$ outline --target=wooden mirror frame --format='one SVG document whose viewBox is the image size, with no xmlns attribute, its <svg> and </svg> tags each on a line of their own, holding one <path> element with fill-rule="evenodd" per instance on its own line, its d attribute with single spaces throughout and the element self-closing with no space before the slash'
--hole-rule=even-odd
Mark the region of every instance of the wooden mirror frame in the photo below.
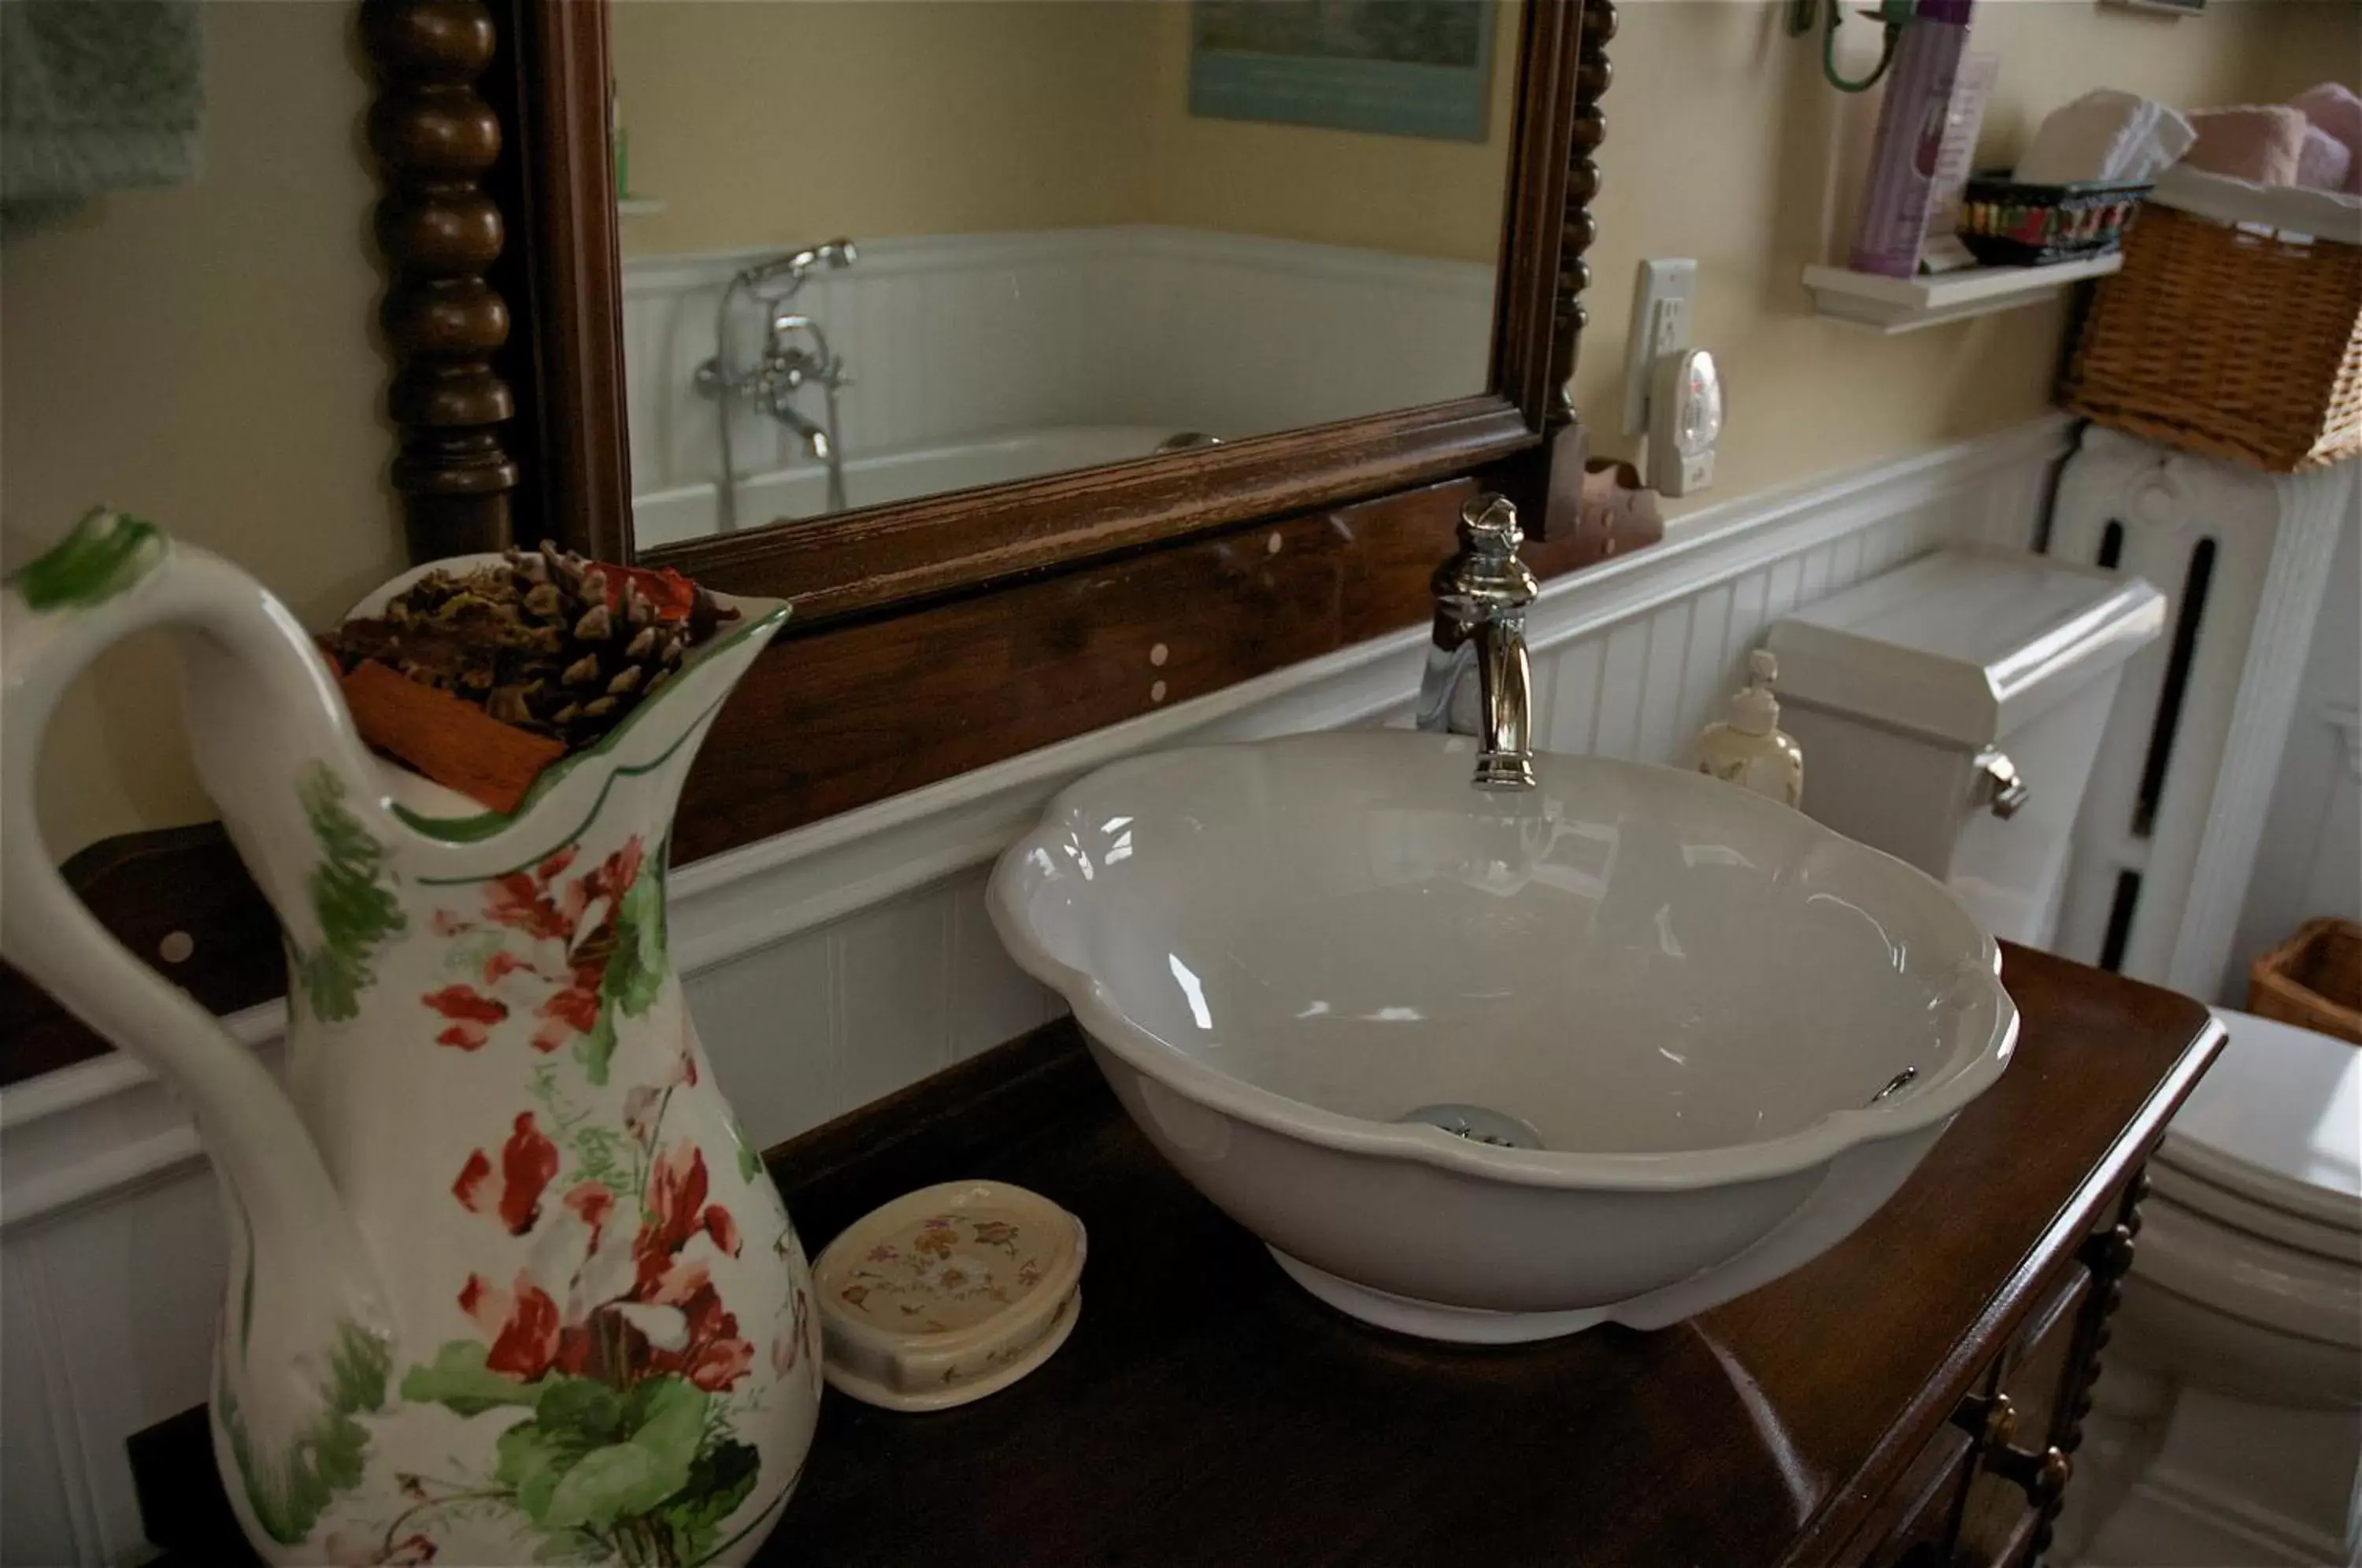
<svg viewBox="0 0 2362 1568">
<path fill-rule="evenodd" d="M 392 279 L 380 315 L 397 365 L 388 402 L 401 438 L 392 473 L 418 560 L 546 536 L 604 559 L 632 558 L 617 226 L 608 168 L 608 22 L 602 0 L 364 0 L 361 41 L 381 84 L 369 132 L 386 180 L 376 227 Z M 962 592 L 1243 524 L 1401 491 L 1448 476 L 1478 473 L 1519 502 L 1537 540 L 1564 539 L 1576 525 L 1584 444 L 1565 390 L 1581 326 L 1601 118 L 1615 10 L 1606 0 L 1526 0 L 1522 18 L 1490 363 L 1493 390 L 1446 403 L 1241 439 L 1220 446 L 929 497 L 664 547 L 648 557 L 728 591 L 791 598 L 800 628 Z"/>
<path fill-rule="evenodd" d="M 1477 482 L 1510 492 L 1530 525 L 1526 559 L 1545 580 L 1657 537 L 1644 513 L 1583 513 L 1583 436 L 1565 392 L 1581 328 L 1607 67 L 1612 0 L 1528 0 L 1495 333 L 1495 393 L 1184 454 L 848 514 L 841 527 L 778 529 L 657 552 L 720 587 L 789 596 L 800 613 L 718 716 L 677 813 L 671 855 L 679 863 L 791 830 L 1418 623 L 1432 611 L 1427 581 Z M 400 435 L 391 474 L 419 561 L 548 536 L 608 559 L 630 550 L 615 223 L 605 156 L 604 0 L 362 0 L 360 40 L 381 87 L 367 127 L 386 183 L 375 226 L 391 274 L 379 315 L 395 367 L 387 405 Z M 67 878 L 108 929 L 137 952 L 178 931 L 214 933 L 171 977 L 217 1014 L 257 1004 L 283 989 L 274 918 L 216 825 L 102 840 L 68 862 Z M 106 1047 L 20 977 L 0 965 L 0 1083 L 102 1055 Z"/>
</svg>

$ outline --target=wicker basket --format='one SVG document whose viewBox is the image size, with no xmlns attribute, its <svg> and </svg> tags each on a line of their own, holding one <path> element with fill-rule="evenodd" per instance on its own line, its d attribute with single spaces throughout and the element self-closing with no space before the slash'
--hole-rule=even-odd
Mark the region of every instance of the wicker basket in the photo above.
<svg viewBox="0 0 2362 1568">
<path fill-rule="evenodd" d="M 2289 940 L 2255 961 L 2251 967 L 2248 1011 L 2362 1044 L 2362 928 L 2352 922 L 2333 918 L 2309 921 Z"/>
<path fill-rule="evenodd" d="M 2362 246 L 2252 232 L 2149 202 L 2125 237 L 2123 271 L 2098 284 L 2067 378 L 2062 399 L 2070 409 L 2104 425 L 2182 448 L 2281 473 L 2314 469 L 2362 452 Z"/>
</svg>

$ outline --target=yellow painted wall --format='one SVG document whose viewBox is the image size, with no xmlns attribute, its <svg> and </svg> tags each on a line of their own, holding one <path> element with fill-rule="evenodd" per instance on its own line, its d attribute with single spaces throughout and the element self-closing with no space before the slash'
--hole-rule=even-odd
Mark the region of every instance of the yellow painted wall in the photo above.
<svg viewBox="0 0 2362 1568">
<path fill-rule="evenodd" d="M 384 479 L 392 438 L 379 412 L 386 373 L 370 326 L 381 288 L 368 226 L 376 187 L 359 138 L 370 91 L 354 49 L 348 5 L 215 2 L 204 12 L 209 88 L 199 179 L 183 188 L 115 193 L 51 230 L 9 240 L 0 254 L 0 560 L 12 565 L 39 551 L 94 502 L 137 512 L 254 571 L 313 624 L 326 622 L 403 563 L 402 535 Z M 170 652 L 160 636 L 125 646 L 81 683 L 50 728 L 40 793 L 47 834 L 61 856 L 106 834 L 213 816 L 186 760 Z"/>
<path fill-rule="evenodd" d="M 734 4 L 723 0 L 624 0 L 616 9 L 612 48 L 634 192 L 662 200 L 664 211 L 623 224 L 627 256 L 800 243 L 841 233 L 859 238 L 1156 222 L 1483 261 L 1496 254 L 1514 86 L 1517 5 L 1501 4 L 1485 141 L 1454 142 L 1191 116 L 1188 112 L 1189 13 L 1184 0 L 811 0 L 792 4 Z"/>
<path fill-rule="evenodd" d="M 866 237 L 1028 229 L 1146 221 L 1139 178 L 1146 127 L 1139 112 L 1154 35 L 1145 21 L 1163 6 L 1044 0 L 810 0 L 806 3 L 728 3 L 724 0 L 624 0 L 613 10 L 612 53 L 633 190 L 663 200 L 665 211 L 623 224 L 625 254 L 651 254 L 810 242 L 839 234 Z"/>
<path fill-rule="evenodd" d="M 96 499 L 139 510 L 252 569 L 316 624 L 400 565 L 400 536 L 382 479 L 389 437 L 379 413 L 384 370 L 367 326 L 381 286 L 366 228 L 374 187 L 358 140 L 369 88 L 352 54 L 348 6 L 211 0 L 206 10 L 211 94 L 203 180 L 182 191 L 118 193 L 70 224 L 0 250 L 0 560 L 21 561 Z M 2063 309 L 2054 305 L 1886 340 L 1811 316 L 1796 275 L 1841 228 L 1874 108 L 1827 91 L 1803 49 L 1782 36 L 1775 1 L 1627 0 L 1610 96 L 1592 315 L 1576 390 L 1595 425 L 1612 425 L 1632 265 L 1642 255 L 1694 255 L 1701 262 L 1700 333 L 1727 360 L 1735 401 L 1714 500 L 2015 421 L 2045 405 Z M 1993 145 L 2012 147 L 2043 109 L 2102 78 L 2191 104 L 2284 94 L 2362 59 L 2362 11 L 2349 1 L 2217 0 L 2202 18 L 2169 22 L 2073 0 L 1985 0 L 1977 36 L 2004 55 Z M 185 765 L 164 658 L 140 649 L 111 662 L 51 737 L 44 814 L 61 854 L 105 834 L 211 815 Z M 818 48 L 759 72 L 770 138 L 785 159 L 825 158 L 838 131 L 798 108 L 832 68 Z M 1334 134 L 1243 127 L 1209 132 L 1207 145 L 1253 134 L 1206 162 L 1245 182 L 1271 147 Z M 1080 176 L 1038 199 L 1084 213 L 1122 193 Z M 958 178 L 923 170 L 896 199 L 961 200 Z M 743 4 L 724 7 L 755 26 L 831 6 Z M 1326 168 L 1341 186 L 1367 182 L 1357 147 Z M 1150 36 L 1138 55 L 1145 82 L 1161 59 Z M 1131 6 L 1090 6 L 1117 28 Z"/>
<path fill-rule="evenodd" d="M 1629 452 L 1617 429 L 1625 340 L 1636 263 L 1645 256 L 1694 257 L 1700 262 L 1695 340 L 1713 350 L 1726 375 L 1729 407 L 1713 491 L 1672 511 L 1706 504 L 1811 473 L 1999 427 L 2031 416 L 2047 404 L 2068 306 L 2065 301 L 1887 338 L 1813 315 L 1799 278 L 1806 264 L 1844 254 L 1874 127 L 1879 94 L 1842 96 L 1821 81 L 1816 52 L 1785 36 L 1782 4 L 1628 0 L 1621 7 L 1601 164 L 1604 175 L 1576 399 L 1604 451 Z M 2241 102 L 2271 89 L 2284 95 L 2320 77 L 2289 82 L 2289 57 L 2316 56 L 2319 73 L 2353 72 L 2362 57 L 2362 7 L 2347 0 L 2218 0 L 2200 17 L 2174 18 L 2076 0 L 1987 0 L 1977 8 L 1972 47 L 1999 53 L 2002 63 L 1979 161 L 2005 167 L 2048 110 L 2097 84 L 2115 85 L 2187 106 Z M 1858 73 L 1875 59 L 1877 28 L 1849 20 L 1849 68 Z"/>
<path fill-rule="evenodd" d="M 2280 102 L 2323 81 L 2334 81 L 2362 91 L 2362 0 L 2302 0 L 2290 4 L 2259 42 L 2256 53 L 2258 72 L 2248 88 L 2256 102 Z"/>
<path fill-rule="evenodd" d="M 1364 134 L 1333 129 L 1194 116 L 1188 113 L 1189 21 L 1186 5 L 1167 3 L 1137 6 L 1155 29 L 1146 187 L 1152 193 L 1152 220 L 1161 224 L 1359 247 L 1403 254 L 1490 261 L 1498 254 L 1514 102 L 1518 14 L 1515 4 L 1499 6 L 1485 141 L 1479 143 Z"/>
</svg>

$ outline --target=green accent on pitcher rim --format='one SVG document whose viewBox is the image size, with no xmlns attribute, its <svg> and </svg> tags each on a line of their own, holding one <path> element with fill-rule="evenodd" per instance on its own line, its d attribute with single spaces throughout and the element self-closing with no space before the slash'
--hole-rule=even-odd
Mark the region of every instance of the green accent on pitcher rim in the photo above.
<svg viewBox="0 0 2362 1568">
<path fill-rule="evenodd" d="M 7 585 L 17 591 L 28 608 L 43 611 L 64 607 L 87 607 L 105 601 L 131 588 L 162 560 L 169 543 L 155 525 L 103 507 L 93 507 L 58 544 L 6 578 Z"/>
<path fill-rule="evenodd" d="M 500 869 L 442 878 L 422 877 L 416 879 L 421 886 L 457 886 L 493 880 L 537 865 L 562 847 L 579 842 L 600 814 L 617 780 L 643 776 L 664 767 L 726 700 L 726 694 L 704 709 L 661 754 L 641 764 L 617 767 L 609 775 L 580 821 L 541 848 Z M 491 824 L 453 840 L 457 842 L 478 842 L 512 824 L 517 819 L 487 812 L 484 816 L 463 820 L 472 826 L 494 818 Z M 417 819 L 398 804 L 393 809 L 404 822 L 428 834 L 442 837 L 434 831 L 435 819 Z"/>
</svg>

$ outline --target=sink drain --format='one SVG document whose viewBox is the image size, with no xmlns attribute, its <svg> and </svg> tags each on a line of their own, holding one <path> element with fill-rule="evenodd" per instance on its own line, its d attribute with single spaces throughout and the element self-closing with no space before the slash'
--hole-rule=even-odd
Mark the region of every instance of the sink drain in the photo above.
<svg viewBox="0 0 2362 1568">
<path fill-rule="evenodd" d="M 1418 1108 L 1396 1119 L 1399 1123 L 1429 1125 L 1468 1141 L 1503 1148 L 1540 1149 L 1543 1144 L 1537 1132 L 1526 1121 L 1494 1110 L 1469 1104 L 1443 1103 Z"/>
</svg>

